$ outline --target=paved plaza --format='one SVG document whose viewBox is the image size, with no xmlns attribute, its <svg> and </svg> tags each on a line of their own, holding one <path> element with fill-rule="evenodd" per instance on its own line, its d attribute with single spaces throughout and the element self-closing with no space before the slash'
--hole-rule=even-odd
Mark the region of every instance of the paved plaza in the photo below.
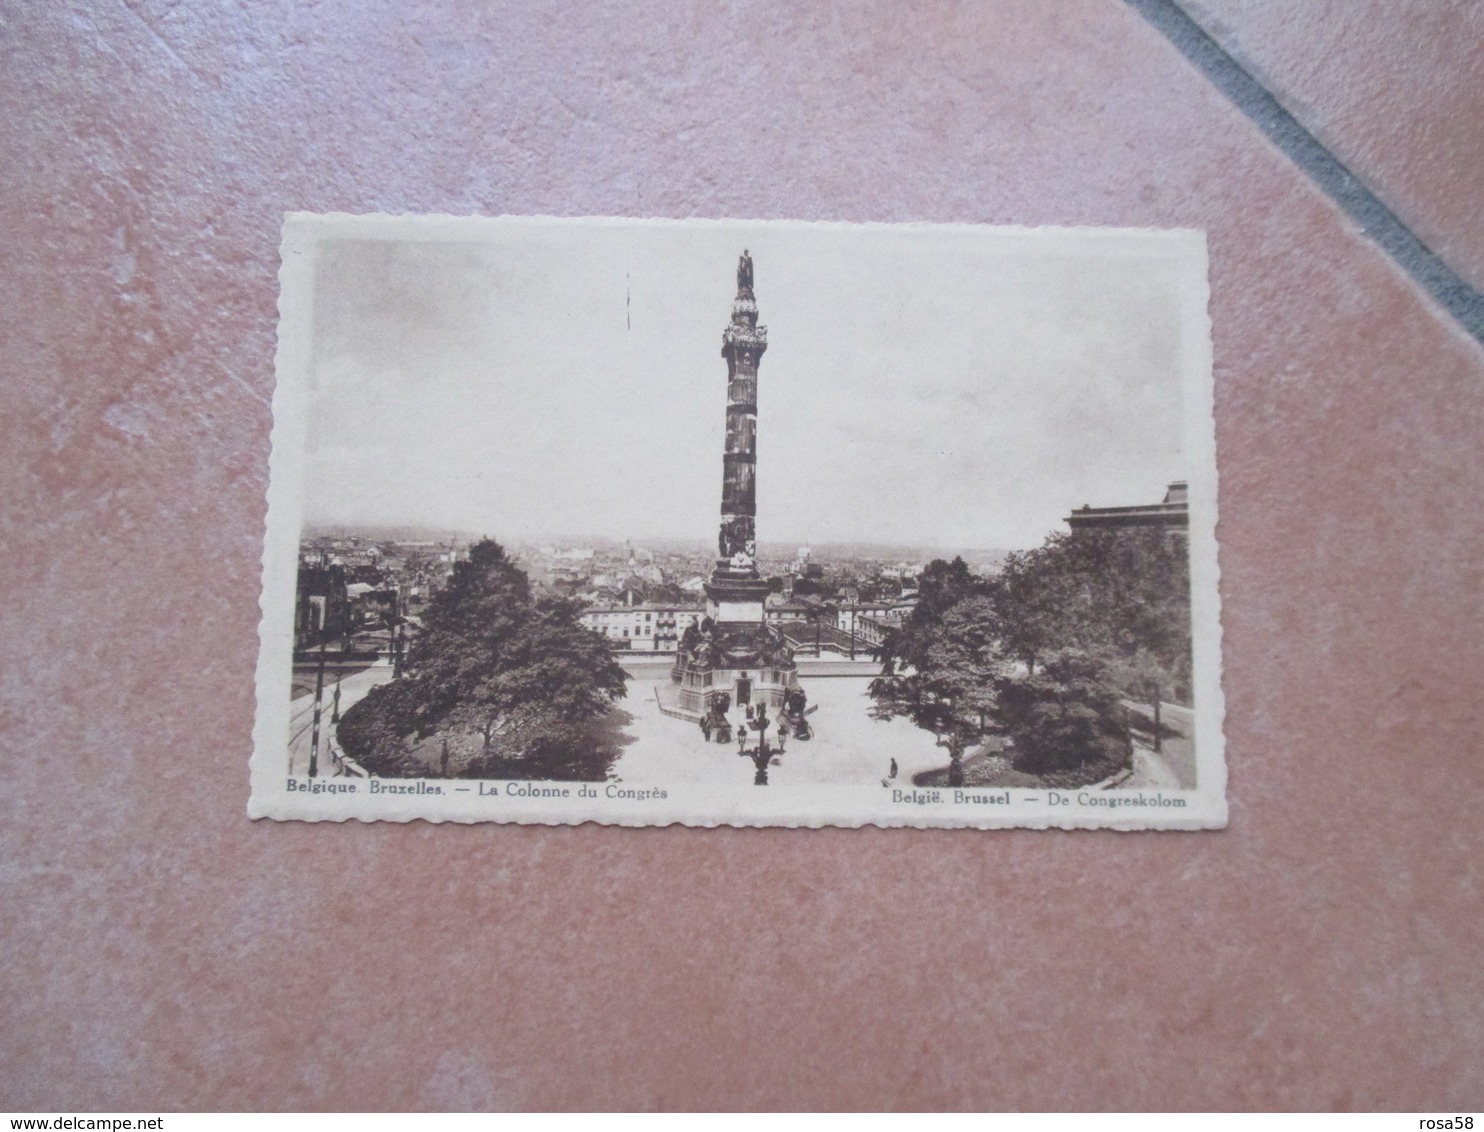
<svg viewBox="0 0 1484 1132">
<path fill-rule="evenodd" d="M 877 783 L 887 779 L 893 757 L 898 765 L 896 784 L 910 786 L 912 774 L 947 765 L 946 751 L 936 746 L 932 736 L 901 719 L 883 723 L 869 717 L 868 676 L 802 675 L 800 681 L 816 710 L 808 717 L 816 735 L 810 741 L 787 740 L 785 750 L 769 768 L 770 785 Z M 627 697 L 617 703 L 624 751 L 611 771 L 616 780 L 635 783 L 751 783 L 755 771 L 751 759 L 738 755 L 735 743 L 726 745 L 705 742 L 698 726 L 660 713 L 656 696 L 658 686 L 669 682 L 669 665 L 631 665 Z M 301 696 L 293 701 L 289 773 L 303 775 L 307 770 L 313 696 Z M 390 666 L 376 666 L 348 676 L 342 681 L 342 711 L 363 697 L 373 686 L 391 679 Z M 321 753 L 321 775 L 342 773 L 330 750 L 339 751 L 328 713 L 333 674 L 327 681 L 323 728 L 326 751 Z M 861 665 L 814 663 L 818 672 L 861 672 Z"/>
<path fill-rule="evenodd" d="M 809 741 L 787 740 L 785 750 L 769 769 L 769 785 L 860 784 L 878 783 L 887 778 L 892 758 L 898 763 L 897 783 L 910 786 L 913 773 L 947 765 L 947 752 L 935 745 L 933 736 L 900 719 L 882 723 L 869 717 L 868 678 L 801 675 L 800 683 L 817 709 L 808 717 L 815 734 Z M 706 743 L 698 725 L 661 714 L 655 692 L 669 677 L 664 671 L 636 670 L 620 708 L 632 717 L 623 730 L 631 740 L 612 770 L 613 777 L 627 783 L 751 783 L 755 772 L 750 758 L 738 755 L 736 744 Z"/>
<path fill-rule="evenodd" d="M 911 786 L 913 774 L 947 766 L 947 754 L 929 734 L 901 719 L 883 722 L 870 718 L 869 678 L 861 664 L 812 661 L 814 674 L 804 671 L 799 679 L 816 710 L 808 717 L 816 735 L 809 741 L 790 739 L 769 770 L 770 785 L 877 784 L 887 779 L 893 757 L 899 767 L 894 785 Z M 752 759 L 738 755 L 736 744 L 706 743 L 698 726 L 660 713 L 656 689 L 669 682 L 669 664 L 629 662 L 628 697 L 618 702 L 616 714 L 623 751 L 610 773 L 614 780 L 639 784 L 752 782 Z M 1196 785 L 1190 709 L 1164 704 L 1165 722 L 1178 733 L 1165 741 L 1162 755 L 1136 743 L 1132 776 L 1120 784 L 1125 789 L 1188 789 Z M 289 774 L 304 775 L 308 769 L 313 696 L 301 696 L 293 700 Z M 341 679 L 342 712 L 392 675 L 389 665 L 360 670 Z M 327 678 L 320 775 L 344 774 L 329 710 L 333 673 Z"/>
</svg>

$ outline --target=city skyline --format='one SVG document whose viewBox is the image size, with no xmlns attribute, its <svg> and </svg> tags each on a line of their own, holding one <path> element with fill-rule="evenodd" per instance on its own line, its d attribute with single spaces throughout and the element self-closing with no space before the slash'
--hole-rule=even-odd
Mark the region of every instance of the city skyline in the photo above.
<svg viewBox="0 0 1484 1132">
<path fill-rule="evenodd" d="M 390 524 L 335 524 L 307 523 L 301 532 L 300 549 L 316 542 L 357 539 L 369 545 L 392 545 L 446 548 L 451 544 L 463 548 L 486 537 L 502 544 L 507 551 L 539 548 L 559 553 L 582 549 L 614 554 L 626 549 L 658 556 L 715 556 L 715 539 L 689 536 L 653 536 L 645 538 L 560 532 L 552 537 L 503 539 L 498 533 Z M 758 559 L 774 562 L 793 561 L 801 549 L 810 551 L 810 561 L 873 560 L 889 565 L 938 557 L 996 558 L 1013 548 L 962 546 L 929 546 L 858 541 L 849 542 L 772 540 L 764 539 L 758 541 Z"/>
<path fill-rule="evenodd" d="M 416 526 L 485 533 L 512 542 L 560 538 L 705 539 L 716 527 L 726 370 L 719 343 L 733 299 L 736 256 L 747 246 L 757 263 L 757 301 L 771 340 L 759 382 L 758 536 L 763 543 L 844 543 L 999 550 L 1037 546 L 1075 506 L 1157 502 L 1170 481 L 1185 477 L 1180 390 L 1182 270 L 1179 259 L 1080 238 L 1059 258 L 1009 232 L 872 228 L 844 263 L 839 229 L 777 224 L 591 224 L 574 240 L 570 226 L 490 227 L 490 240 L 335 240 L 321 246 L 315 298 L 305 526 Z"/>
</svg>

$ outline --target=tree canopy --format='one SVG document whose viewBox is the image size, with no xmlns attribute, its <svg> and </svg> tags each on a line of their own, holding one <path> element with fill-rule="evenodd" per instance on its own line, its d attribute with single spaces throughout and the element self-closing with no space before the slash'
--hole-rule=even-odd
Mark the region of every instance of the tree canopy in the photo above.
<svg viewBox="0 0 1484 1132">
<path fill-rule="evenodd" d="M 1063 649 L 1052 652 L 1038 670 L 1013 678 L 1002 678 L 997 685 L 998 716 L 1015 741 L 1018 769 L 1045 776 L 1070 771 L 1089 764 L 1110 773 L 1120 765 L 1127 750 L 1127 728 L 1120 705 L 1121 694 L 1105 657 L 1073 649 Z M 1076 785 L 1072 781 L 1047 784 Z"/>
<path fill-rule="evenodd" d="M 457 564 L 447 585 L 430 601 L 408 657 L 405 678 L 377 688 L 346 712 L 341 724 L 342 743 L 357 758 L 353 745 L 369 747 L 368 756 L 387 765 L 406 762 L 392 750 L 392 736 L 405 750 L 407 741 L 439 731 L 476 735 L 480 750 L 473 769 L 523 767 L 532 778 L 574 764 L 571 748 L 584 742 L 587 727 L 625 694 L 625 675 L 602 637 L 580 624 L 580 604 L 562 597 L 533 598 L 529 580 L 495 541 L 485 540 L 472 547 L 468 559 Z"/>
<path fill-rule="evenodd" d="M 1144 700 L 1179 694 L 1189 684 L 1190 626 L 1188 562 L 1184 543 L 1156 529 L 1056 533 L 1037 549 L 1011 554 L 996 578 L 977 578 L 961 559 L 934 561 L 922 572 L 918 603 L 904 623 L 888 632 L 878 652 L 883 674 L 869 688 L 878 718 L 905 717 L 934 734 L 950 755 L 949 784 L 962 782 L 961 757 L 972 744 L 992 731 L 1010 736 L 1017 754 L 1017 766 L 1033 773 L 1061 774 L 1076 766 L 1105 767 L 1126 756 L 1127 722 L 1120 704 L 1122 697 Z"/>
<path fill-rule="evenodd" d="M 902 716 L 935 735 L 950 756 L 950 785 L 962 785 L 961 760 L 968 747 L 987 730 L 995 706 L 994 686 L 1003 666 L 998 613 L 983 581 L 973 575 L 961 557 L 950 562 L 934 561 L 921 574 L 919 601 L 903 624 L 888 631 L 877 653 L 882 663 L 882 675 L 869 686 L 876 717 L 886 719 Z"/>
<path fill-rule="evenodd" d="M 995 582 L 997 604 L 1005 621 L 1005 645 L 1033 672 L 1040 656 L 1051 649 L 1074 648 L 1132 659 L 1142 653 L 1166 672 L 1171 682 L 1189 680 L 1190 618 L 1188 557 L 1183 540 L 1170 539 L 1161 529 L 1131 529 L 1053 534 L 1039 549 L 1011 554 Z"/>
</svg>

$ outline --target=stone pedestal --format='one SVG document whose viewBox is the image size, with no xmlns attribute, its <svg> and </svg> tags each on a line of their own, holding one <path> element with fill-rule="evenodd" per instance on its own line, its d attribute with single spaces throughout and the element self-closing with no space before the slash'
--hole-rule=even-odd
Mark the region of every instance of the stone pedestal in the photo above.
<svg viewBox="0 0 1484 1132">
<path fill-rule="evenodd" d="M 742 702 L 768 704 L 769 714 L 775 717 L 783 710 L 785 693 L 798 685 L 797 673 L 791 655 L 772 664 L 711 663 L 709 659 L 680 656 L 671 671 L 672 695 L 661 700 L 665 713 L 698 723 L 724 695 L 733 710 Z"/>
</svg>

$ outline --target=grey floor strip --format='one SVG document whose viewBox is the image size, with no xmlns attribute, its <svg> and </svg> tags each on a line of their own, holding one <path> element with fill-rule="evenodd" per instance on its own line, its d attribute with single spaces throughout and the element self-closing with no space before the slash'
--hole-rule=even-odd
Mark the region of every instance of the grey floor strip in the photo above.
<svg viewBox="0 0 1484 1132">
<path fill-rule="evenodd" d="M 1302 125 L 1264 87 L 1173 0 L 1126 0 L 1261 129 L 1263 133 L 1361 226 L 1374 242 L 1447 310 L 1479 342 L 1484 345 L 1484 296 L 1461 278 L 1425 244 L 1332 153 Z"/>
</svg>

